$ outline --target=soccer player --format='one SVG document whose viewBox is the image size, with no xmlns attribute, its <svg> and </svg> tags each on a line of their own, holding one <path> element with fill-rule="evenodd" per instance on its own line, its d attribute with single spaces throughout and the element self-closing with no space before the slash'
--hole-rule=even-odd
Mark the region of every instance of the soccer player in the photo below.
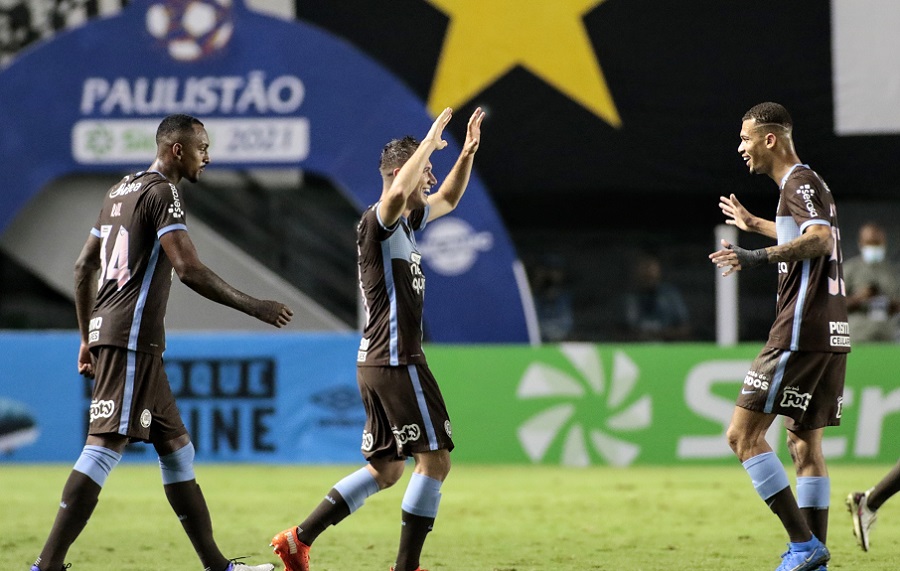
<svg viewBox="0 0 900 571">
<path fill-rule="evenodd" d="M 484 112 L 478 107 L 469 119 L 465 143 L 457 161 L 437 193 L 429 193 L 438 182 L 431 170 L 430 155 L 448 144 L 440 137 L 452 114 L 448 107 L 439 115 L 421 143 L 410 137 L 390 141 L 381 152 L 380 169 L 383 184 L 380 200 L 364 212 L 357 228 L 359 285 L 364 297 L 366 320 L 357 358 L 357 379 L 367 417 L 362 436 L 362 452 L 369 464 L 340 480 L 302 523 L 276 534 L 270 543 L 289 571 L 309 571 L 309 548 L 320 534 L 361 507 L 366 498 L 397 483 L 403 473 L 406 458 L 413 456 L 416 465 L 402 501 L 400 544 L 393 571 L 419 571 L 419 560 L 426 536 L 434 524 L 441 495 L 439 491 L 450 469 L 451 425 L 441 392 L 428 366 L 422 347 L 422 309 L 426 283 L 414 233 L 429 222 L 454 210 L 466 189 L 479 143 Z"/>
<path fill-rule="evenodd" d="M 876 522 L 877 510 L 900 490 L 900 461 L 874 486 L 865 492 L 852 492 L 847 496 L 846 504 L 851 514 L 854 534 L 860 547 L 865 551 L 869 551 L 870 541 L 870 533 Z"/>
<path fill-rule="evenodd" d="M 177 185 L 183 178 L 196 183 L 209 161 L 209 139 L 203 124 L 195 117 L 179 114 L 166 117 L 157 128 L 157 157 L 147 170 L 129 175 L 107 190 L 100 213 L 75 265 L 75 302 L 81 336 L 77 370 L 94 380 L 87 442 L 65 484 L 58 513 L 42 551 L 30 571 L 60 571 L 68 550 L 89 520 L 108 475 L 120 460 L 128 441 L 151 442 L 159 456 L 164 491 L 206 571 L 273 571 L 273 564 L 251 566 L 225 558 L 214 540 L 208 507 L 194 476 L 194 447 L 177 408 L 161 359 L 165 348 L 164 318 L 174 270 L 182 282 L 208 299 L 233 308 L 279 328 L 287 324 L 294 313 L 280 302 L 257 299 L 233 288 L 201 262 L 187 230 L 182 194 Z"/>
<path fill-rule="evenodd" d="M 751 173 L 768 175 L 781 189 L 774 222 L 749 213 L 733 194 L 719 199 L 727 223 L 777 240 L 777 245 L 751 251 L 722 241 L 723 248 L 708 256 L 726 277 L 734 272 L 766 264 L 777 264 L 778 278 L 776 316 L 767 341 L 745 377 L 727 433 L 728 442 L 750 476 L 755 489 L 780 520 L 789 537 L 788 551 L 782 555 L 779 571 L 824 571 L 831 555 L 825 545 L 830 492 L 830 482 L 821 446 L 824 426 L 839 425 L 847 356 L 850 346 L 837 215 L 833 196 L 822 178 L 798 158 L 792 138 L 793 122 L 784 106 L 769 102 L 753 106 L 743 117 L 738 150 Z M 778 414 L 785 417 L 789 448 L 797 476 L 797 497 L 793 494 L 783 465 L 766 441 L 764 435 Z"/>
</svg>

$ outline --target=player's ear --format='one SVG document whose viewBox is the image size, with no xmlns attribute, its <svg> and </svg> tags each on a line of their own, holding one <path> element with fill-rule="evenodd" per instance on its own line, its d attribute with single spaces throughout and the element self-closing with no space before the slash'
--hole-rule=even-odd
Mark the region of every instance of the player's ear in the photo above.
<svg viewBox="0 0 900 571">
<path fill-rule="evenodd" d="M 179 142 L 177 142 L 172 145 L 172 152 L 175 157 L 180 160 L 183 155 L 183 145 Z"/>
</svg>

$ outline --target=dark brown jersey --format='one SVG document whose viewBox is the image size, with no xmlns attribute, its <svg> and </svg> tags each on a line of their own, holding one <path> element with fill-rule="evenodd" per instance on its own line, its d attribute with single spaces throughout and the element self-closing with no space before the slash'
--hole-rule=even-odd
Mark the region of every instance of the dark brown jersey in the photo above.
<svg viewBox="0 0 900 571">
<path fill-rule="evenodd" d="M 422 321 L 425 283 L 420 254 L 417 250 L 414 231 L 424 228 L 428 213 L 428 207 L 413 211 L 408 218 L 402 216 L 392 228 L 385 227 L 378 215 L 379 202 L 365 210 L 358 225 L 357 232 L 359 286 L 363 297 L 365 323 L 357 360 L 358 366 L 420 364 L 426 362 L 422 347 Z"/>
<path fill-rule="evenodd" d="M 102 240 L 100 274 L 97 299 L 89 327 L 90 346 L 110 345 L 162 356 L 165 349 L 164 319 L 173 275 L 173 267 L 162 248 L 159 238 L 167 232 L 186 229 L 183 205 L 178 189 L 159 173 L 142 171 L 125 177 L 107 192 L 96 224 L 91 233 Z"/>
<path fill-rule="evenodd" d="M 800 236 L 809 225 L 820 224 L 830 227 L 834 245 L 830 255 L 793 262 L 778 262 L 778 278 L 777 314 L 769 335 L 768 346 L 795 351 L 850 352 L 850 340 L 842 266 L 842 256 L 837 213 L 832 194 L 823 180 L 806 165 L 796 165 L 782 181 L 780 197 L 776 215 L 777 243 L 784 244 Z"/>
</svg>

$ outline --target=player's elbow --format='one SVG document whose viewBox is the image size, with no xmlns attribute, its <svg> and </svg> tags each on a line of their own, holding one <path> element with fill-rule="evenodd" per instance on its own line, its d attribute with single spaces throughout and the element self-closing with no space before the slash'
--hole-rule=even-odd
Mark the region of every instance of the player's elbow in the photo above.
<svg viewBox="0 0 900 571">
<path fill-rule="evenodd" d="M 91 276 L 101 268 L 98 260 L 81 256 L 77 259 L 74 268 L 74 273 L 76 280 Z"/>
</svg>

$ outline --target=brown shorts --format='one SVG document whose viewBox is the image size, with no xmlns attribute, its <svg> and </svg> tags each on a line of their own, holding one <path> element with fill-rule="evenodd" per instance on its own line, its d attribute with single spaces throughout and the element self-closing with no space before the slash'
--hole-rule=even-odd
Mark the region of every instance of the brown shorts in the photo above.
<svg viewBox="0 0 900 571">
<path fill-rule="evenodd" d="M 369 366 L 357 367 L 357 378 L 367 418 L 363 433 L 361 450 L 366 459 L 379 458 L 405 459 L 413 454 L 443 449 L 452 450 L 454 446 L 451 437 L 451 425 L 445 404 L 437 383 L 426 364 L 398 366 Z"/>
<path fill-rule="evenodd" d="M 787 417 L 784 424 L 789 431 L 800 431 L 840 425 L 842 410 L 842 396 L 844 387 L 847 353 L 809 352 L 790 351 L 766 346 L 757 356 L 745 378 L 736 402 L 737 406 L 753 411 L 778 414 Z"/>
<path fill-rule="evenodd" d="M 167 441 L 187 433 L 169 384 L 161 357 L 111 346 L 101 346 L 92 349 L 96 358 L 95 376 L 90 409 L 90 421 L 88 433 L 94 435 L 115 433 L 127 436 L 132 440 L 136 440 L 156 443 Z"/>
</svg>

